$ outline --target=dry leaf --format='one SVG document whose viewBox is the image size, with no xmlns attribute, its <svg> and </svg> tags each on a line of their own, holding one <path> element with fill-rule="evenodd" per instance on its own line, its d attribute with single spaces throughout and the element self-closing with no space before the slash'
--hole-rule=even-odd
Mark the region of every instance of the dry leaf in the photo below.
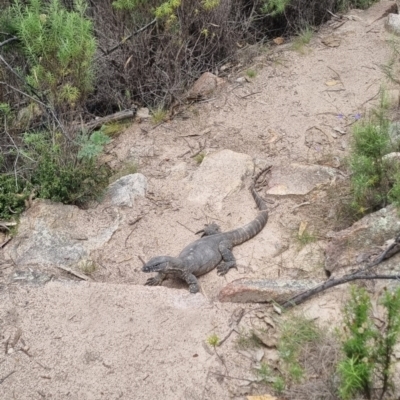
<svg viewBox="0 0 400 400">
<path fill-rule="evenodd" d="M 284 43 L 284 38 L 282 37 L 277 37 L 273 39 L 273 41 L 276 45 L 280 45 Z"/>
<path fill-rule="evenodd" d="M 127 60 L 124 65 L 124 69 L 125 71 L 127 67 L 131 60 L 133 56 L 132 54 Z"/>
<path fill-rule="evenodd" d="M 282 309 L 276 305 L 274 304 L 273 303 L 273 308 L 276 313 L 280 315 L 282 314 Z"/>
<path fill-rule="evenodd" d="M 325 84 L 328 86 L 334 86 L 340 83 L 340 81 L 336 80 L 330 80 L 332 81 L 327 81 Z"/>
<path fill-rule="evenodd" d="M 307 221 L 301 221 L 300 224 L 298 234 L 300 236 L 302 236 L 307 227 L 308 223 Z"/>
<path fill-rule="evenodd" d="M 346 131 L 345 131 L 338 127 L 333 127 L 333 131 L 334 130 L 343 135 L 346 134 Z"/>
<path fill-rule="evenodd" d="M 247 400 L 278 400 L 277 398 L 271 395 L 267 394 L 264 395 L 248 396 L 247 395 Z"/>
</svg>

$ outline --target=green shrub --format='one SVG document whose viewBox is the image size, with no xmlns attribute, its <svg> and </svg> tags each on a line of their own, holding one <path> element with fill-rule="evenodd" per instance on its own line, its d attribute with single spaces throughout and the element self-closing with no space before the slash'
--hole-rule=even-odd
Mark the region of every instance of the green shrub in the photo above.
<svg viewBox="0 0 400 400">
<path fill-rule="evenodd" d="M 383 156 L 389 153 L 399 151 L 399 143 L 391 137 L 390 131 L 391 125 L 387 113 L 387 104 L 383 94 L 379 108 L 373 112 L 370 118 L 363 121 L 358 121 L 354 127 L 352 137 L 351 153 L 349 159 L 349 164 L 351 172 L 351 189 L 353 198 L 352 205 L 353 209 L 358 213 L 363 214 L 367 212 L 371 212 L 392 202 L 400 205 L 400 176 L 398 162 L 394 159 L 388 159 Z"/>
<path fill-rule="evenodd" d="M 25 162 L 29 170 L 28 179 L 32 186 L 36 188 L 38 197 L 65 203 L 82 204 L 86 201 L 99 195 L 108 183 L 109 172 L 107 168 L 98 164 L 98 156 L 109 139 L 101 131 L 93 133 L 90 137 L 82 135 L 79 140 L 79 144 L 67 144 L 62 135 L 58 134 L 52 136 L 46 132 L 30 133 L 24 135 L 25 153 Z"/>
<path fill-rule="evenodd" d="M 352 286 L 351 297 L 344 310 L 344 322 L 345 328 L 342 348 L 345 358 L 337 365 L 340 378 L 339 395 L 344 400 L 353 399 L 358 394 L 362 394 L 368 399 L 377 398 L 382 399 L 385 394 L 393 388 L 391 367 L 394 348 L 400 332 L 400 288 L 393 292 L 386 291 L 380 301 L 386 310 L 386 319 L 383 330 L 379 330 L 373 323 L 371 312 L 372 308 L 370 298 L 365 289 Z"/>
<path fill-rule="evenodd" d="M 47 3 L 40 0 L 30 0 L 26 6 L 17 0 L 11 8 L 11 24 L 20 43 L 20 47 L 26 58 L 28 65 L 28 72 L 25 78 L 28 85 L 38 90 L 41 96 L 47 98 L 53 106 L 67 105 L 74 108 L 80 101 L 85 100 L 88 94 L 92 89 L 94 75 L 92 70 L 93 58 L 96 48 L 96 44 L 93 34 L 92 22 L 85 17 L 86 5 L 85 0 L 78 0 L 74 2 L 76 11 L 68 11 L 61 5 L 59 0 L 52 0 Z"/>
<path fill-rule="evenodd" d="M 287 379 L 299 382 L 303 375 L 303 369 L 301 366 L 299 358 L 303 348 L 306 344 L 315 343 L 321 337 L 321 333 L 314 321 L 301 316 L 295 316 L 283 323 L 281 330 L 281 334 L 278 345 L 278 351 L 284 365 L 284 373 Z"/>
<path fill-rule="evenodd" d="M 271 16 L 275 16 L 278 15 L 283 14 L 287 6 L 290 2 L 292 0 L 264 0 L 261 6 L 261 11 L 263 14 L 267 14 Z"/>
<path fill-rule="evenodd" d="M 29 196 L 29 185 L 25 185 L 27 184 L 17 176 L 6 174 L 0 174 L 0 220 L 7 220 L 12 218 L 13 216 L 18 215 L 24 210 L 25 206 L 25 201 Z"/>
</svg>

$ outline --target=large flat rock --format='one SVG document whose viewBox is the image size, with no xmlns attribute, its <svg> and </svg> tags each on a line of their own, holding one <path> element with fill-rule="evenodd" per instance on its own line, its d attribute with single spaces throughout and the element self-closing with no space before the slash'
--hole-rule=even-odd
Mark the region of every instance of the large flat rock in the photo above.
<svg viewBox="0 0 400 400">
<path fill-rule="evenodd" d="M 187 200 L 203 205 L 211 201 L 218 210 L 222 209 L 222 202 L 228 196 L 239 191 L 243 186 L 243 181 L 245 177 L 252 174 L 254 170 L 254 165 L 250 156 L 245 154 L 234 152 L 230 150 L 222 150 L 205 157 L 199 168 L 195 173 L 189 187 L 190 192 Z"/>
<path fill-rule="evenodd" d="M 46 398 L 57 399 L 201 399 L 228 399 L 229 395 L 208 371 L 218 363 L 217 358 L 204 348 L 204 342 L 215 330 L 216 325 L 227 324 L 229 316 L 226 308 L 213 306 L 200 294 L 189 294 L 186 290 L 92 283 L 73 283 L 51 282 L 44 286 L 15 286 L 0 292 L 0 320 L 1 334 L 0 379 L 13 372 L 0 387 L 1 398 L 25 400 Z"/>
<path fill-rule="evenodd" d="M 75 206 L 66 205 L 59 203 L 53 203 L 47 200 L 36 200 L 31 207 L 21 216 L 17 234 L 7 248 L 8 253 L 15 264 L 19 266 L 39 264 L 44 265 L 75 265 L 79 260 L 89 257 L 92 250 L 100 248 L 108 241 L 119 226 L 120 219 L 117 210 L 99 213 L 94 210 L 82 210 Z"/>
<path fill-rule="evenodd" d="M 333 168 L 319 165 L 303 165 L 294 163 L 274 168 L 272 170 L 271 177 L 269 181 L 269 189 L 266 193 L 273 195 L 305 195 L 311 191 L 319 185 L 328 183 L 337 175 L 337 171 Z"/>
</svg>

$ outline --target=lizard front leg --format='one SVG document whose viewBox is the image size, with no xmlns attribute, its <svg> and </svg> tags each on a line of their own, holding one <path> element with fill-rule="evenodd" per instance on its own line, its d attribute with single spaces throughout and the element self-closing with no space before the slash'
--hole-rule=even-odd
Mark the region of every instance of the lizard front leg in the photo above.
<svg viewBox="0 0 400 400">
<path fill-rule="evenodd" d="M 236 260 L 231 250 L 232 250 L 233 247 L 230 241 L 222 241 L 219 245 L 219 250 L 221 254 L 223 261 L 220 265 L 217 266 L 217 271 L 218 275 L 224 275 L 228 272 L 230 268 L 237 268 L 236 265 Z"/>
<path fill-rule="evenodd" d="M 150 278 L 146 281 L 145 285 L 152 286 L 154 286 L 161 285 L 161 284 L 166 277 L 166 274 L 159 272 L 155 277 L 151 278 Z"/>
</svg>

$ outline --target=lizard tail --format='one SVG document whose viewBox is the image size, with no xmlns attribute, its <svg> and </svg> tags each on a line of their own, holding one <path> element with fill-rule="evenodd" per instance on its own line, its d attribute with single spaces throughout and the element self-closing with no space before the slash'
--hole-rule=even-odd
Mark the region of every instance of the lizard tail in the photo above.
<svg viewBox="0 0 400 400">
<path fill-rule="evenodd" d="M 264 227 L 267 223 L 269 214 L 268 215 L 267 204 L 256 191 L 255 188 L 256 183 L 262 174 L 269 171 L 271 169 L 271 165 L 262 170 L 256 175 L 250 188 L 251 193 L 255 201 L 257 206 L 260 211 L 254 220 L 242 227 L 226 233 L 230 240 L 233 246 L 238 245 L 250 239 L 258 234 Z"/>
</svg>

